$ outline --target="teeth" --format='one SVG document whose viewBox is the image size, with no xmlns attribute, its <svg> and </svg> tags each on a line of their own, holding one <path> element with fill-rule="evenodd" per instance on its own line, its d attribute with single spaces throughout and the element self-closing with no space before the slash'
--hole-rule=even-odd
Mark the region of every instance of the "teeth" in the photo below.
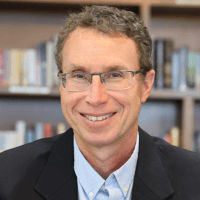
<svg viewBox="0 0 200 200">
<path fill-rule="evenodd" d="M 84 116 L 86 117 L 91 121 L 100 121 L 105 119 L 113 115 L 114 113 L 111 114 L 102 116 L 100 116 L 98 117 L 86 115 Z"/>
</svg>

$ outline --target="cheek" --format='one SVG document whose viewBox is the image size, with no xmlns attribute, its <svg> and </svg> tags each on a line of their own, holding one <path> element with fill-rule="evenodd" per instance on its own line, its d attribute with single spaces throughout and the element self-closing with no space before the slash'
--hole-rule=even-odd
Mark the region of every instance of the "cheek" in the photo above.
<svg viewBox="0 0 200 200">
<path fill-rule="evenodd" d="M 76 107 L 80 103 L 82 98 L 82 94 L 75 92 L 68 92 L 64 91 L 66 92 L 61 93 L 61 103 L 63 112 L 65 112 L 69 113 L 73 112 Z"/>
</svg>

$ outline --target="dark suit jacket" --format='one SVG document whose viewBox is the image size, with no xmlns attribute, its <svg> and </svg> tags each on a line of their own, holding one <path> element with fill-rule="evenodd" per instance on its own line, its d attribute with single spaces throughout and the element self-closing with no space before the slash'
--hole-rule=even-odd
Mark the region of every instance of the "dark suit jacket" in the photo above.
<svg viewBox="0 0 200 200">
<path fill-rule="evenodd" d="M 46 199 L 51 200 L 78 200 L 77 179 L 74 170 L 73 139 L 73 131 L 70 129 L 63 134 L 49 138 L 45 138 L 4 152 L 0 154 L 0 200 L 42 200 Z M 140 139 L 139 146 L 139 154 L 132 194 L 132 200 L 200 200 L 200 158 L 199 154 L 188 151 L 172 146 L 160 139 L 149 135 L 139 128 Z"/>
</svg>

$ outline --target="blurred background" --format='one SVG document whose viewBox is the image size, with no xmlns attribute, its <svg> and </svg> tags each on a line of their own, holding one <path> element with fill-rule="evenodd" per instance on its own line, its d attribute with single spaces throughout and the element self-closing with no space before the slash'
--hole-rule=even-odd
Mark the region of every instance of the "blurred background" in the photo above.
<svg viewBox="0 0 200 200">
<path fill-rule="evenodd" d="M 153 40 L 153 52 L 152 57 L 156 74 L 154 87 L 149 98 L 146 103 L 142 104 L 141 112 L 139 118 L 139 126 L 152 135 L 163 138 L 170 143 L 190 150 L 200 152 L 200 36 L 200 1 L 192 0 L 143 0 L 142 2 L 138 0 L 109 0 L 105 1 L 101 0 L 12 0 L 7 1 L 0 1 L 0 150 L 4 150 L 45 137 L 50 137 L 63 132 L 70 127 L 65 120 L 61 111 L 59 89 L 58 90 L 59 81 L 57 77 L 57 67 L 53 56 L 57 39 L 57 33 L 70 12 L 77 12 L 81 10 L 84 5 L 91 5 L 95 4 L 110 5 L 132 11 L 139 15 L 148 28 Z"/>
</svg>

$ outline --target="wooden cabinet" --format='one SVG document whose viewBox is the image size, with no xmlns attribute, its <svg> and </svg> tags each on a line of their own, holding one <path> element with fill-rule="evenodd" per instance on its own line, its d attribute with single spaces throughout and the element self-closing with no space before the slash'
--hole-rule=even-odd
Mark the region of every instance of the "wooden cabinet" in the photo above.
<svg viewBox="0 0 200 200">
<path fill-rule="evenodd" d="M 200 2 L 198 6 L 197 1 L 177 0 L 145 0 L 141 1 L 133 0 L 109 0 L 105 1 L 99 0 L 26 0 L 13 0 L 5 1 L 0 1 L 0 48 L 29 48 L 43 41 L 49 41 L 53 34 L 57 33 L 70 11 L 77 11 L 81 10 L 82 5 L 101 4 L 113 5 L 131 10 L 139 14 L 149 29 L 152 38 L 161 37 L 169 38 L 175 40 L 175 49 L 181 45 L 186 45 L 191 49 L 195 51 L 200 51 L 199 37 L 200 33 Z M 146 131 L 145 127 L 151 127 L 152 133 L 160 131 L 157 124 L 162 123 L 170 123 L 166 126 L 178 125 L 181 129 L 181 147 L 192 150 L 193 136 L 194 130 L 200 129 L 200 114 L 198 114 L 200 110 L 200 90 L 191 90 L 183 92 L 168 90 L 155 90 L 152 91 L 149 99 L 142 108 L 142 116 L 148 114 L 149 118 L 153 113 L 155 121 L 150 121 L 147 116 L 146 121 L 142 122 L 142 118 L 139 120 Z M 13 126 L 15 121 L 21 119 L 26 120 L 28 124 L 34 123 L 38 121 L 50 122 L 54 125 L 59 122 L 66 122 L 61 112 L 60 103 L 59 92 L 58 88 L 52 88 L 50 93 L 46 94 L 25 94 L 10 93 L 7 87 L 0 87 L 0 129 L 7 129 Z M 160 107 L 165 108 L 162 114 L 164 116 L 166 112 L 170 111 L 169 106 L 172 110 L 163 121 L 159 121 L 161 111 Z M 150 113 L 148 109 L 152 106 L 156 112 Z M 166 122 L 168 117 L 173 121 Z"/>
</svg>

